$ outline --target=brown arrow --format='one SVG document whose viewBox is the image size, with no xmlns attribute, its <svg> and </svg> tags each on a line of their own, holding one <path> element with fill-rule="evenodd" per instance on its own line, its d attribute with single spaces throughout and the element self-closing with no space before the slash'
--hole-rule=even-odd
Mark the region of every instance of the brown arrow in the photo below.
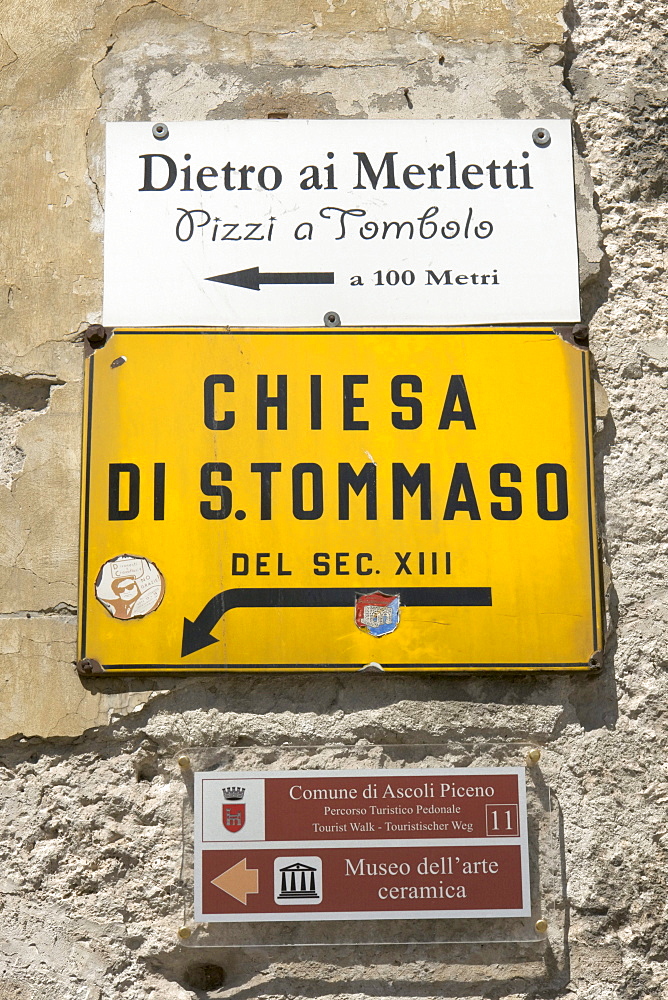
<svg viewBox="0 0 668 1000">
<path fill-rule="evenodd" d="M 243 904 L 247 906 L 247 894 L 258 893 L 258 880 L 259 870 L 253 869 L 247 869 L 245 857 L 236 864 L 212 880 L 212 884 L 228 894 Z"/>
</svg>

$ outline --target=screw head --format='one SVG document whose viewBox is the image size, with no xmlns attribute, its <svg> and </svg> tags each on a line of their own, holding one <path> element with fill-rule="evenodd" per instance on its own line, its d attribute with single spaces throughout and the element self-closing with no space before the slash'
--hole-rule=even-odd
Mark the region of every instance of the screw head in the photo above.
<svg viewBox="0 0 668 1000">
<path fill-rule="evenodd" d="M 551 142 L 551 136 L 548 130 L 543 127 L 538 127 L 532 133 L 532 139 L 535 145 L 540 148 L 545 148 L 549 146 Z"/>
<path fill-rule="evenodd" d="M 155 139 L 159 140 L 163 140 L 169 137 L 169 130 L 166 124 L 162 123 L 155 123 L 152 128 L 152 134 Z"/>
<path fill-rule="evenodd" d="M 183 940 L 187 940 L 191 935 L 192 932 L 190 928 L 186 926 L 182 926 L 184 927 L 179 928 L 177 932 L 178 937 Z"/>
<path fill-rule="evenodd" d="M 324 317 L 324 325 L 328 327 L 335 327 L 341 325 L 341 321 L 340 317 L 338 313 L 334 311 L 328 311 Z"/>
<path fill-rule="evenodd" d="M 541 934 L 546 932 L 548 928 L 548 922 L 544 919 L 538 919 L 535 924 L 535 928 L 536 932 Z"/>
<path fill-rule="evenodd" d="M 91 346 L 102 346 L 106 339 L 106 335 L 104 327 L 99 324 L 94 324 L 89 326 L 85 334 L 85 338 Z"/>
<path fill-rule="evenodd" d="M 104 669 L 97 660 L 90 658 L 85 658 L 75 662 L 77 670 L 81 676 L 88 676 L 101 675 L 105 673 Z"/>
<path fill-rule="evenodd" d="M 178 765 L 183 769 L 187 769 L 191 767 L 191 763 L 190 758 L 186 755 L 180 755 L 177 759 Z"/>
<path fill-rule="evenodd" d="M 528 759 L 533 763 L 537 763 L 541 758 L 541 752 L 539 748 L 535 748 L 528 752 Z"/>
</svg>

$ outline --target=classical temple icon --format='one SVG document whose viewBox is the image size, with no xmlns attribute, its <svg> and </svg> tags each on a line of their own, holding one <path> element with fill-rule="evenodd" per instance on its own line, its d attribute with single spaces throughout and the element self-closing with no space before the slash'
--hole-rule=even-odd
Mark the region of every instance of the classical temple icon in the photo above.
<svg viewBox="0 0 668 1000">
<path fill-rule="evenodd" d="M 299 902 L 305 900 L 313 900 L 320 901 L 321 894 L 316 887 L 316 875 L 319 871 L 316 867 L 297 861 L 279 868 L 280 876 L 280 891 L 276 898 L 280 900 Z"/>
</svg>

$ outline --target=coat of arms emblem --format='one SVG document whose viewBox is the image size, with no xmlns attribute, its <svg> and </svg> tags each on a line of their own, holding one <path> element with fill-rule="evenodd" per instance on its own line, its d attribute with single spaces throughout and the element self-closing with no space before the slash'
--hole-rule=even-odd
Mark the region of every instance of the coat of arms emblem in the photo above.
<svg viewBox="0 0 668 1000">
<path fill-rule="evenodd" d="M 245 805 L 242 801 L 245 790 L 243 787 L 234 786 L 232 787 L 223 788 L 223 796 L 225 800 L 222 807 L 222 821 L 223 825 L 228 832 L 233 833 L 239 832 L 243 827 L 245 823 Z"/>
<path fill-rule="evenodd" d="M 357 595 L 355 605 L 355 622 L 358 628 L 373 636 L 378 637 L 391 633 L 396 629 L 399 623 L 399 610 L 400 604 L 399 595 L 389 595 L 378 591 L 370 594 Z"/>
</svg>

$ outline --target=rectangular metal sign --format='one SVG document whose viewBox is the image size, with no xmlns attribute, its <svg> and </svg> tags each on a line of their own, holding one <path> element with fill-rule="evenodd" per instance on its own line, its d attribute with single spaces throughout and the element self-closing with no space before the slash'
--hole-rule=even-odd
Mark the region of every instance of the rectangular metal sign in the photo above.
<svg viewBox="0 0 668 1000">
<path fill-rule="evenodd" d="M 387 670 L 590 669 L 601 646 L 600 597 L 592 470 L 589 355 L 545 327 L 471 330 L 313 330 L 163 331 L 119 330 L 88 361 L 81 559 L 80 656 L 85 668 L 118 671 L 203 670 L 356 670 L 373 663 Z"/>
<path fill-rule="evenodd" d="M 264 772 L 208 772 L 195 774 L 195 919 L 199 921 L 250 921 L 398 919 L 409 917 L 513 917 L 530 915 L 526 798 L 523 768 L 490 768 Z"/>
<path fill-rule="evenodd" d="M 320 326 L 326 313 L 337 312 L 345 325 L 383 325 L 402 320 L 418 325 L 461 324 L 536 322 L 574 322 L 580 319 L 571 126 L 569 120 L 375 121 L 248 121 L 170 122 L 161 129 L 145 122 L 107 124 L 105 221 L 104 325 Z"/>
</svg>

